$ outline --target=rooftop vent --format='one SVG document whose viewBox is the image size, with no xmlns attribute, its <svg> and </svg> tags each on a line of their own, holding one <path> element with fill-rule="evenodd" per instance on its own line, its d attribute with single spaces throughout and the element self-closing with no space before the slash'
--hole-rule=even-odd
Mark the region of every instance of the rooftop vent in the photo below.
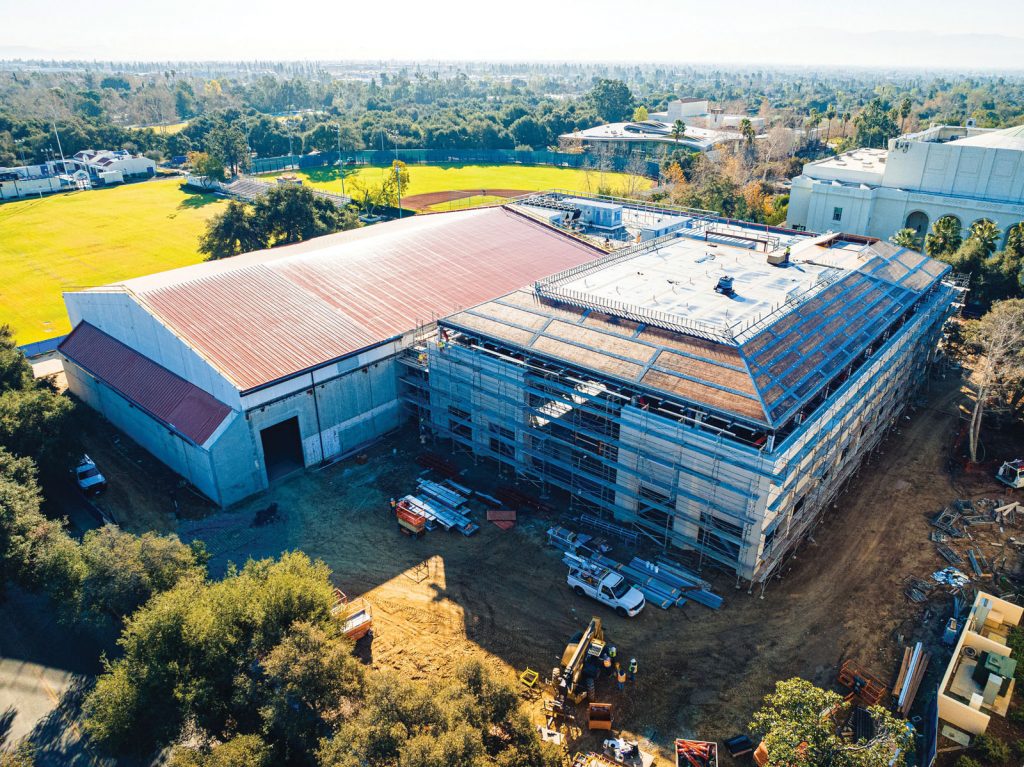
<svg viewBox="0 0 1024 767">
<path fill-rule="evenodd" d="M 736 295 L 733 287 L 733 277 L 727 275 L 723 275 L 719 279 L 714 289 L 714 291 L 730 298 Z"/>
</svg>

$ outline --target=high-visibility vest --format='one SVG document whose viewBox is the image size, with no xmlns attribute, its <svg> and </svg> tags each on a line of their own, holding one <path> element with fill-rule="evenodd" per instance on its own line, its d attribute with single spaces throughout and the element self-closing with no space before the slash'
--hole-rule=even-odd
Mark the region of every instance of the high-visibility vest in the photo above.
<svg viewBox="0 0 1024 767">
<path fill-rule="evenodd" d="M 638 664 L 636 660 L 632 658 L 629 665 L 629 671 L 635 674 L 638 669 Z"/>
<path fill-rule="evenodd" d="M 605 657 L 603 661 L 603 664 L 605 668 L 611 668 L 612 662 L 610 657 Z"/>
<path fill-rule="evenodd" d="M 626 680 L 626 672 L 621 669 L 617 670 L 616 676 L 619 683 L 624 683 Z"/>
</svg>

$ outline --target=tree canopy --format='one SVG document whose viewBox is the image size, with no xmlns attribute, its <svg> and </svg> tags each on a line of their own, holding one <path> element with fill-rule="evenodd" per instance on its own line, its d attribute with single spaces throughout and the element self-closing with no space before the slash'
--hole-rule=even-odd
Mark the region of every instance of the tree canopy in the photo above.
<svg viewBox="0 0 1024 767">
<path fill-rule="evenodd" d="M 627 120 L 631 117 L 634 106 L 634 97 L 626 83 L 620 80 L 601 78 L 595 81 L 593 86 L 589 93 L 589 97 L 597 113 L 601 119 L 607 122 L 617 122 Z"/>
<path fill-rule="evenodd" d="M 350 210 L 341 208 L 330 200 L 317 195 L 308 187 L 291 185 L 280 185 L 271 188 L 252 205 L 232 200 L 224 211 L 209 220 L 206 231 L 200 236 L 199 250 L 211 260 L 224 258 L 269 247 L 297 242 L 358 226 L 355 214 Z"/>
<path fill-rule="evenodd" d="M 778 682 L 774 691 L 765 697 L 762 707 L 755 713 L 749 726 L 752 731 L 762 734 L 768 757 L 767 767 L 791 767 L 802 764 L 837 767 L 903 767 L 913 737 L 905 724 L 881 706 L 873 706 L 868 709 L 874 724 L 874 736 L 867 742 L 854 742 L 842 734 L 839 723 L 845 721 L 851 706 L 837 693 L 821 689 L 800 677 Z"/>
</svg>

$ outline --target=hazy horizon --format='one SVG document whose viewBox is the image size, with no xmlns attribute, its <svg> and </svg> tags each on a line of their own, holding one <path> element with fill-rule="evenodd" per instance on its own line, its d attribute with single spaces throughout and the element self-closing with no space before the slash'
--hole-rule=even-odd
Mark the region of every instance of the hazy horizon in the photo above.
<svg viewBox="0 0 1024 767">
<path fill-rule="evenodd" d="M 725 11 L 701 3 L 643 0 L 629 4 L 607 0 L 566 0 L 556 5 L 535 0 L 522 0 L 503 14 L 469 0 L 454 0 L 434 5 L 401 0 L 375 7 L 344 7 L 321 0 L 308 0 L 289 6 L 257 0 L 243 6 L 183 0 L 172 7 L 141 6 L 127 0 L 96 0 L 86 16 L 72 0 L 57 0 L 37 5 L 0 0 L 0 59 L 71 59 L 85 61 L 446 61 L 708 64 L 743 66 L 859 67 L 893 69 L 954 69 L 1019 71 L 1024 69 L 1024 37 L 997 32 L 1024 29 L 1024 4 L 1003 0 L 981 0 L 969 13 L 951 0 L 937 0 L 924 11 L 879 0 L 864 0 L 855 11 L 810 0 L 790 0 L 782 10 L 748 0 L 737 0 Z"/>
</svg>

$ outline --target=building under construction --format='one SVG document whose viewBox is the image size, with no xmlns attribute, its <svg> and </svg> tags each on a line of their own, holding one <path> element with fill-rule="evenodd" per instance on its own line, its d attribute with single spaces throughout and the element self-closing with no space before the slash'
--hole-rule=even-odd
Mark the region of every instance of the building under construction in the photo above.
<svg viewBox="0 0 1024 767">
<path fill-rule="evenodd" d="M 404 355 L 403 394 L 425 434 L 447 439 L 541 487 L 565 491 L 574 508 L 633 526 L 660 544 L 692 550 L 705 564 L 717 563 L 749 581 L 764 583 L 787 553 L 797 545 L 897 418 L 922 380 L 958 294 L 946 265 L 911 251 L 868 238 L 838 234 L 812 235 L 745 225 L 687 212 L 623 205 L 620 226 L 631 244 L 440 320 L 437 337 Z M 513 209 L 586 236 L 609 237 L 608 226 L 588 227 L 587 201 L 548 195 L 514 203 Z"/>
<path fill-rule="evenodd" d="M 635 528 L 666 547 L 683 547 L 748 579 L 763 581 L 801 538 L 899 414 L 924 372 L 957 294 L 945 264 L 863 236 L 815 235 L 725 221 L 709 213 L 549 192 L 495 208 L 415 217 L 64 295 L 74 330 L 60 346 L 70 389 L 214 501 L 227 506 L 259 492 L 290 473 L 351 455 L 414 416 L 425 438 L 446 439 L 545 491 L 561 492 L 565 504 Z"/>
</svg>

